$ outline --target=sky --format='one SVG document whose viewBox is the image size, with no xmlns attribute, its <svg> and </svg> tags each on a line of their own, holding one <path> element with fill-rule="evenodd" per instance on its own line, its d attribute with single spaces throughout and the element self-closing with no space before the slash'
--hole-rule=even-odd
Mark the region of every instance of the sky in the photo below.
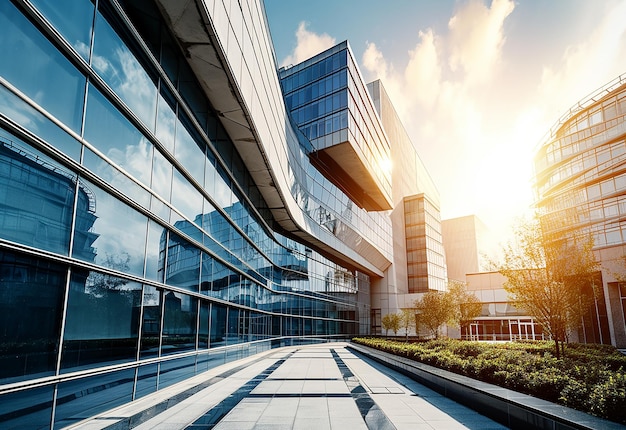
<svg viewBox="0 0 626 430">
<path fill-rule="evenodd" d="M 381 79 L 417 151 L 439 190 L 442 220 L 474 214 L 488 227 L 491 250 L 497 250 L 512 237 L 512 228 L 521 218 L 530 216 L 534 198 L 532 188 L 534 154 L 552 126 L 576 103 L 626 72 L 626 0 L 390 0 L 383 2 L 376 0 L 264 0 L 278 66 L 298 63 L 337 43 L 348 40 L 366 82 Z"/>
</svg>

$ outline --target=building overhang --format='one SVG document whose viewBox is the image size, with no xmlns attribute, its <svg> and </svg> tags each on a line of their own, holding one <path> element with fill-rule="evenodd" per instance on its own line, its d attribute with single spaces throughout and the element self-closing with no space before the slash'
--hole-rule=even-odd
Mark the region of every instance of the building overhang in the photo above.
<svg viewBox="0 0 626 430">
<path fill-rule="evenodd" d="M 371 171 L 360 158 L 353 144 L 349 141 L 345 141 L 338 144 L 319 149 L 310 153 L 309 158 L 312 164 L 330 181 L 350 197 L 360 207 L 369 211 L 375 211 L 392 210 L 391 196 L 387 195 L 375 179 Z"/>
</svg>

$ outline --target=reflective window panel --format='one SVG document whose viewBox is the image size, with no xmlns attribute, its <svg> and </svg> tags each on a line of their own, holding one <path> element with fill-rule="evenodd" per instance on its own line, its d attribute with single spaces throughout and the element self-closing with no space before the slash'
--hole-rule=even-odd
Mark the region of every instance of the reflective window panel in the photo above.
<svg viewBox="0 0 626 430">
<path fill-rule="evenodd" d="M 30 377 L 51 375 L 55 372 L 63 306 L 63 298 L 66 284 L 67 270 L 65 266 L 48 261 L 0 249 L 0 325 L 0 382 L 5 383 L 15 382 Z"/>
<path fill-rule="evenodd" d="M 66 371 L 81 369 L 98 365 L 108 365 L 136 359 L 137 354 L 139 321 L 141 298 L 141 285 L 106 273 L 84 271 L 75 269 L 71 279 L 64 337 L 61 367 Z"/>
</svg>

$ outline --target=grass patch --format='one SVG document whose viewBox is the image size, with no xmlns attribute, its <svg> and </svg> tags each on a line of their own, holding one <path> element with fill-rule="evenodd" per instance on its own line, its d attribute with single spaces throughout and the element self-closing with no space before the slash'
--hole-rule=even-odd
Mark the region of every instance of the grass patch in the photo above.
<svg viewBox="0 0 626 430">
<path fill-rule="evenodd" d="M 447 339 L 443 339 L 414 343 L 409 343 L 379 338 L 354 338 L 353 342 L 407 358 L 479 380 L 524 393 L 626 425 L 626 357 L 613 347 L 605 345 L 567 344 L 565 356 L 557 360 L 553 355 L 554 344 L 547 341 L 530 341 L 495 344 Z"/>
</svg>

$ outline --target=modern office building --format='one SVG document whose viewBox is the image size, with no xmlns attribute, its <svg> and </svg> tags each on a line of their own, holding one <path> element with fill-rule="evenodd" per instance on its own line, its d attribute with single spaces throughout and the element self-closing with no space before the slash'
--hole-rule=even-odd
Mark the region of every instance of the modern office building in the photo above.
<svg viewBox="0 0 626 430">
<path fill-rule="evenodd" d="M 420 294 L 433 290 L 444 291 L 447 287 L 446 260 L 443 245 L 440 211 L 439 193 L 435 185 L 407 133 L 381 81 L 377 80 L 367 85 L 376 110 L 382 122 L 385 133 L 390 141 L 391 152 L 393 209 L 388 215 L 392 226 L 391 232 L 393 243 L 393 262 L 383 278 L 371 277 L 372 334 L 382 334 L 380 327 L 380 317 L 404 308 L 413 308 L 415 300 L 420 298 Z"/>
<path fill-rule="evenodd" d="M 466 274 L 484 272 L 486 269 L 487 262 L 485 261 L 487 252 L 484 240 L 486 228 L 482 221 L 476 215 L 468 215 L 460 217 L 443 220 L 441 224 L 444 248 L 447 261 L 447 271 L 449 279 L 464 282 L 466 281 Z"/>
<path fill-rule="evenodd" d="M 409 306 L 419 292 L 445 288 L 446 275 L 439 217 L 438 194 L 379 82 L 365 85 L 348 44 L 343 43 L 299 65 L 278 72 L 262 2 L 147 0 L 17 0 L 0 2 L 0 248 L 0 422 L 3 428 L 60 428 L 101 411 L 141 397 L 227 361 L 280 345 L 344 338 L 377 331 L 381 315 Z"/>
<path fill-rule="evenodd" d="M 621 348 L 626 347 L 626 260 L 626 140 L 626 75 L 622 75 L 576 104 L 557 121 L 535 156 L 536 188 L 537 207 L 541 217 L 541 225 L 545 235 L 556 240 L 570 240 L 592 237 L 594 242 L 594 252 L 601 266 L 599 277 L 600 288 L 595 288 L 595 301 L 578 334 L 579 340 L 584 342 L 609 343 Z"/>
</svg>

